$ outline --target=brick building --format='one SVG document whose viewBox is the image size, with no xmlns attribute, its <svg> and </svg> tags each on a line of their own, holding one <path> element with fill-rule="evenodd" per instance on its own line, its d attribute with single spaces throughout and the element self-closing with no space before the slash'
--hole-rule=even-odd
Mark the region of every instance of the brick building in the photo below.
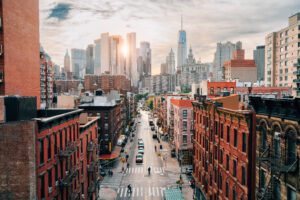
<svg viewBox="0 0 300 200">
<path fill-rule="evenodd" d="M 254 112 L 247 110 L 238 110 L 228 109 L 226 105 L 218 101 L 221 99 L 213 100 L 205 100 L 205 96 L 201 96 L 198 102 L 193 102 L 194 118 L 194 170 L 193 174 L 196 184 L 195 193 L 196 199 L 255 199 L 255 143 L 256 139 L 255 128 L 255 116 Z"/>
<path fill-rule="evenodd" d="M 176 154 L 181 164 L 186 165 L 192 165 L 193 145 L 192 141 L 193 137 L 193 132 L 191 131 L 193 128 L 193 113 L 192 100 L 171 99 L 171 111 L 173 118 L 174 126 L 174 142 Z"/>
<path fill-rule="evenodd" d="M 81 83 L 81 81 L 79 80 L 55 80 L 54 83 L 55 93 L 59 94 L 64 93 L 77 93 L 79 92 L 78 89 Z"/>
<path fill-rule="evenodd" d="M 290 99 L 266 99 L 259 97 L 250 97 L 250 103 L 253 107 L 256 113 L 256 130 L 257 138 L 256 155 L 257 159 L 256 166 L 256 199 L 289 200 L 300 199 L 300 186 L 299 163 L 300 148 L 299 144 L 300 126 L 299 122 L 300 116 L 300 98 Z"/>
<path fill-rule="evenodd" d="M 290 87 L 237 87 L 235 91 L 240 97 L 241 102 L 248 102 L 249 100 L 249 96 L 259 96 L 269 98 L 276 98 L 276 99 L 285 97 L 286 96 L 291 96 L 292 94 L 292 88 Z"/>
<path fill-rule="evenodd" d="M 111 90 L 116 90 L 123 94 L 127 93 L 125 92 L 131 91 L 130 80 L 127 79 L 126 76 L 122 75 L 117 75 L 104 74 L 100 75 L 85 75 L 84 84 L 85 91 L 89 91 L 93 92 L 98 89 L 100 89 L 107 93 Z"/>
<path fill-rule="evenodd" d="M 40 75 L 41 103 L 41 107 L 43 108 L 48 107 L 46 108 L 52 107 L 53 99 L 53 84 L 54 80 L 53 65 L 54 65 L 51 60 L 50 56 L 46 53 L 42 47 L 40 49 Z"/>
<path fill-rule="evenodd" d="M 192 87 L 192 95 L 204 95 L 210 97 L 220 96 L 223 92 L 230 92 L 230 94 L 232 94 L 236 93 L 236 82 L 211 82 L 206 80 L 202 80 L 200 84 L 193 84 Z"/>
<path fill-rule="evenodd" d="M 0 188 L 0 199 L 56 199 L 60 200 L 67 199 L 96 199 L 98 194 L 97 188 L 98 180 L 97 156 L 98 140 L 98 117 L 86 117 L 80 109 L 75 110 L 65 109 L 36 110 L 36 103 L 35 98 L 13 97 L 5 97 L 2 111 L 5 112 L 6 119 L 4 123 L 0 124 L 0 136 L 7 138 L 1 142 L 1 158 L 0 167 L 1 171 Z"/>
<path fill-rule="evenodd" d="M 245 53 L 243 49 L 239 49 L 233 52 L 233 59 L 224 62 L 224 80 L 227 81 L 231 81 L 237 79 L 241 82 L 252 82 L 252 83 L 257 81 L 257 68 L 254 60 L 245 59 Z"/>
<path fill-rule="evenodd" d="M 37 106 L 40 107 L 40 71 L 39 48 L 40 48 L 39 41 L 39 0 L 29 0 L 20 4 L 20 1 L 16 0 L 0 1 L 0 15 L 1 19 L 0 30 L 0 95 L 10 95 L 33 96 L 37 96 Z M 31 81 L 24 81 L 24 79 L 29 80 Z"/>
<path fill-rule="evenodd" d="M 97 94 L 97 96 L 89 96 L 82 99 L 79 108 L 83 109 L 87 112 L 89 116 L 100 116 L 99 127 L 101 130 L 101 135 L 99 140 L 101 148 L 100 151 L 100 159 L 113 159 L 119 156 L 120 152 L 120 148 L 115 148 L 117 140 L 119 136 L 123 131 L 124 124 L 125 120 L 123 119 L 121 99 L 119 94 L 112 92 L 106 95 L 102 94 Z"/>
</svg>

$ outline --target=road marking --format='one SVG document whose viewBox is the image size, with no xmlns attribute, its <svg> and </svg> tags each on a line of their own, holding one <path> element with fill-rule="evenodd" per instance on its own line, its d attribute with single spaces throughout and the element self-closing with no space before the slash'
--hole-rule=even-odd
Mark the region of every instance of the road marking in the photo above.
<svg viewBox="0 0 300 200">
<path fill-rule="evenodd" d="M 165 189 L 165 187 L 161 187 L 161 195 L 162 197 Z"/>
<path fill-rule="evenodd" d="M 120 192 L 120 188 L 118 188 L 117 191 L 118 194 Z"/>
<path fill-rule="evenodd" d="M 141 187 L 141 192 L 140 193 L 142 197 L 143 195 L 143 187 Z"/>
<path fill-rule="evenodd" d="M 134 197 L 135 192 L 135 188 L 133 188 L 132 191 L 132 197 Z"/>
<path fill-rule="evenodd" d="M 148 189 L 149 193 L 148 191 L 148 196 L 152 196 L 152 190 L 151 192 L 152 188 L 150 186 Z"/>
<path fill-rule="evenodd" d="M 120 198 L 121 197 L 123 196 L 123 188 L 121 188 Z"/>
<path fill-rule="evenodd" d="M 124 197 L 126 197 L 128 192 L 128 188 L 127 187 L 125 188 Z"/>
<path fill-rule="evenodd" d="M 160 188 L 156 187 L 157 194 L 159 197 L 159 189 Z"/>
<path fill-rule="evenodd" d="M 139 195 L 139 187 L 136 188 L 136 192 L 137 196 L 136 194 L 137 198 Z"/>
</svg>

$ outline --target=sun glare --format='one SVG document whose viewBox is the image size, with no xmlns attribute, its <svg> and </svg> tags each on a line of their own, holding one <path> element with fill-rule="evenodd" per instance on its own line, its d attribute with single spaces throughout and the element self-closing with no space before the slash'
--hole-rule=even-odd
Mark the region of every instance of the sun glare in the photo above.
<svg viewBox="0 0 300 200">
<path fill-rule="evenodd" d="M 127 58 L 128 52 L 128 48 L 127 44 L 124 44 L 122 51 L 125 58 L 126 56 Z"/>
</svg>

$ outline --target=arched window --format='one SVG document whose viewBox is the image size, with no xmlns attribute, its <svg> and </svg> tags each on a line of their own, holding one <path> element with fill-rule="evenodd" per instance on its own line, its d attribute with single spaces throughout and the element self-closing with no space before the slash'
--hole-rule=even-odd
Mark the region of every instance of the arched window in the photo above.
<svg viewBox="0 0 300 200">
<path fill-rule="evenodd" d="M 267 148 L 267 129 L 264 123 L 261 128 L 260 143 L 260 148 L 264 150 L 265 149 Z"/>
<path fill-rule="evenodd" d="M 293 164 L 296 160 L 296 133 L 293 131 L 295 130 L 289 129 L 287 133 L 287 156 L 286 154 L 287 158 L 287 164 L 289 165 Z"/>
<path fill-rule="evenodd" d="M 236 187 L 234 185 L 232 192 L 233 192 L 232 196 L 233 194 L 233 200 L 237 200 L 237 198 Z"/>
</svg>

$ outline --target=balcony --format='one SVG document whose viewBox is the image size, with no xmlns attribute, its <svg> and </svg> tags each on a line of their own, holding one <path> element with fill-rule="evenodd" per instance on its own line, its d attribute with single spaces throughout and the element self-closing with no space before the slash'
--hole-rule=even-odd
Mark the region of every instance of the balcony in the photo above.
<svg viewBox="0 0 300 200">
<path fill-rule="evenodd" d="M 91 182 L 88 188 L 88 193 L 94 193 L 96 190 L 96 184 L 93 182 Z"/>
<path fill-rule="evenodd" d="M 294 87 L 293 90 L 298 91 L 300 91 L 300 87 Z"/>
<path fill-rule="evenodd" d="M 59 157 L 62 158 L 70 157 L 75 151 L 76 147 L 75 149 L 75 144 L 73 143 L 69 144 L 64 150 L 60 150 L 59 153 Z"/>
<path fill-rule="evenodd" d="M 61 180 L 60 185 L 63 187 L 67 187 L 71 186 L 71 184 L 73 180 L 77 175 L 78 174 L 78 170 L 76 169 L 72 169 L 68 171 L 66 171 L 66 176 Z"/>
<path fill-rule="evenodd" d="M 87 166 L 87 172 L 92 173 L 95 171 L 95 162 L 93 161 L 88 165 Z"/>
<path fill-rule="evenodd" d="M 89 152 L 93 152 L 95 144 L 94 146 L 93 142 L 89 142 L 91 143 L 88 143 L 87 148 L 88 153 Z"/>
</svg>

